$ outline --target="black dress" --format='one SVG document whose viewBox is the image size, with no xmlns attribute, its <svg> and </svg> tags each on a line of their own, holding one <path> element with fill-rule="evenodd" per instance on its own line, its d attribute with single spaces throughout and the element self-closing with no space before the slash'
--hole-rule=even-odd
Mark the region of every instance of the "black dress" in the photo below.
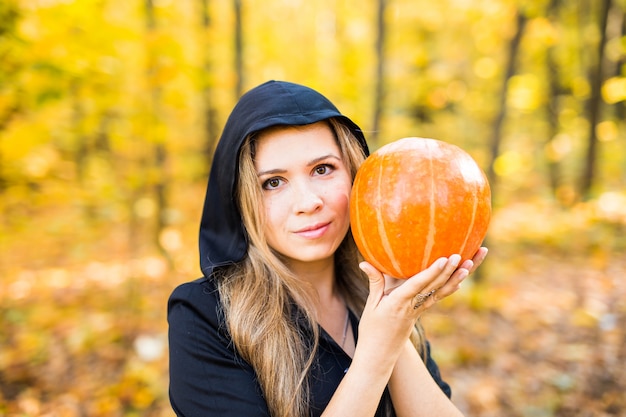
<svg viewBox="0 0 626 417">
<path fill-rule="evenodd" d="M 183 285 L 175 289 L 170 298 L 168 308 L 170 360 L 170 398 L 173 409 L 179 417 L 201 417 L 214 416 L 227 417 L 270 416 L 253 368 L 239 356 L 230 338 L 221 314 L 220 301 L 215 284 L 212 279 L 203 278 Z M 322 328 L 314 367 L 309 374 L 311 402 L 310 407 L 312 417 L 321 415 L 350 365 L 351 359 Z M 450 397 L 450 388 L 441 378 L 436 364 L 428 353 L 427 367 L 435 380 L 446 394 Z M 385 390 L 376 417 L 391 416 L 386 410 L 391 404 L 389 393 Z M 359 320 L 351 314 L 351 324 L 356 340 Z"/>
</svg>

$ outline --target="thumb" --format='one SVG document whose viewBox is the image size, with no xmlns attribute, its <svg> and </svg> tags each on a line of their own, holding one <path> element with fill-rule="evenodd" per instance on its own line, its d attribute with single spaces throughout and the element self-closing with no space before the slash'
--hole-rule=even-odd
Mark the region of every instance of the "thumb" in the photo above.
<svg viewBox="0 0 626 417">
<path fill-rule="evenodd" d="M 361 262 L 359 265 L 360 269 L 365 272 L 368 277 L 369 281 L 369 298 L 375 299 L 377 303 L 384 295 L 385 280 L 383 274 L 370 264 L 367 262 Z"/>
</svg>

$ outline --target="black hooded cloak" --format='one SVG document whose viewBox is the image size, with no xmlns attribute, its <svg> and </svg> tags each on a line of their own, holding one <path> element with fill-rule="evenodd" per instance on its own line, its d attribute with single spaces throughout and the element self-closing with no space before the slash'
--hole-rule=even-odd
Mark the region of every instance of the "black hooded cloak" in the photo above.
<svg viewBox="0 0 626 417">
<path fill-rule="evenodd" d="M 215 152 L 205 199 L 200 228 L 199 244 L 201 269 L 204 277 L 178 286 L 173 292 L 168 301 L 170 397 L 172 407 L 178 417 L 197 417 L 214 416 L 229 417 L 252 416 L 270 416 L 253 368 L 240 357 L 225 326 L 221 304 L 215 280 L 212 275 L 215 268 L 242 261 L 248 248 L 247 237 L 235 199 L 235 186 L 237 182 L 239 153 L 246 136 L 275 125 L 306 125 L 334 117 L 339 118 L 352 132 L 368 156 L 368 147 L 361 129 L 347 117 L 343 116 L 329 100 L 314 90 L 297 84 L 278 81 L 269 81 L 251 90 L 241 97 L 228 119 Z M 319 347 L 316 353 L 316 365 L 311 372 L 311 416 L 319 416 L 330 400 L 351 362 L 350 358 L 321 327 Z M 449 397 L 451 389 L 441 378 L 436 364 L 430 356 L 428 344 L 426 365 L 434 379 Z M 394 415 L 393 411 L 387 411 L 391 404 L 389 393 L 386 389 L 375 417 Z M 350 322 L 355 339 L 358 338 L 358 318 L 350 313 Z"/>
</svg>

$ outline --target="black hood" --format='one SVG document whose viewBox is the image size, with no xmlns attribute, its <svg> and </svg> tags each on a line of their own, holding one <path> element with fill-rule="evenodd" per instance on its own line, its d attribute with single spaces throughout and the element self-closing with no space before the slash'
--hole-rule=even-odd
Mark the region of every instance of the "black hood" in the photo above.
<svg viewBox="0 0 626 417">
<path fill-rule="evenodd" d="M 274 125 L 306 125 L 337 116 L 356 136 L 367 156 L 369 152 L 363 133 L 360 128 L 348 118 L 342 115 L 330 101 L 318 92 L 302 85 L 279 81 L 269 81 L 244 94 L 234 108 L 226 123 L 214 154 L 200 226 L 199 245 L 201 270 L 207 278 L 215 268 L 242 260 L 245 256 L 248 244 L 247 237 L 235 199 L 235 185 L 237 181 L 239 152 L 245 138 L 253 133 Z"/>
</svg>

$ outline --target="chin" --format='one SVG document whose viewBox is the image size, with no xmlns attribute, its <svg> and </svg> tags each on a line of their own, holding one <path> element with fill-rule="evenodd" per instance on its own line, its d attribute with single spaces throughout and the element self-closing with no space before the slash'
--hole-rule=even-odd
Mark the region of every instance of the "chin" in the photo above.
<svg viewBox="0 0 626 417">
<path fill-rule="evenodd" d="M 291 254 L 285 254 L 284 256 L 289 259 L 296 262 L 303 263 L 313 263 L 325 261 L 334 259 L 334 251 L 329 252 L 327 251 L 317 253 L 301 251 L 297 253 Z"/>
</svg>

